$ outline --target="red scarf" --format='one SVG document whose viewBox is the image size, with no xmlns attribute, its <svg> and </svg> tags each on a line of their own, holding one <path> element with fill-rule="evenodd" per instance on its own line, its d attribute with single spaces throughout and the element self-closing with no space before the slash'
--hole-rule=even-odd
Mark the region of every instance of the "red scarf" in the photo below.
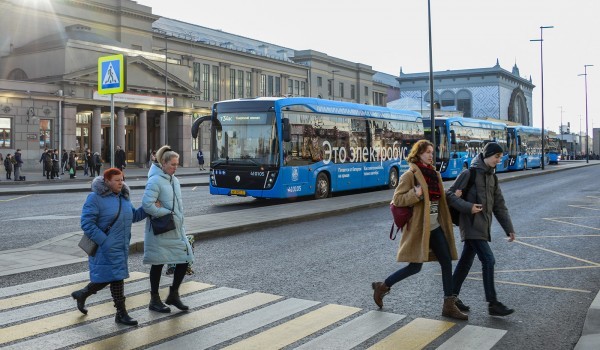
<svg viewBox="0 0 600 350">
<path fill-rule="evenodd" d="M 417 162 L 416 164 L 419 168 L 423 175 L 426 181 L 428 187 L 429 197 L 430 201 L 437 201 L 441 198 L 441 193 L 439 184 L 439 180 L 437 172 L 433 166 L 425 164 L 421 162 Z"/>
</svg>

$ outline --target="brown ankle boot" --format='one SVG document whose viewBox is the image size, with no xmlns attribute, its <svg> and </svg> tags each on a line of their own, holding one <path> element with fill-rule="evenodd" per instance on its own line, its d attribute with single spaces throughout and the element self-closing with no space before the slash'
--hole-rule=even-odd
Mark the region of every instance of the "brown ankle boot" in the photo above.
<svg viewBox="0 0 600 350">
<path fill-rule="evenodd" d="M 383 308 L 383 297 L 389 293 L 390 289 L 384 282 L 372 282 L 372 287 L 374 291 L 373 297 L 374 301 L 379 308 Z"/>
<path fill-rule="evenodd" d="M 442 316 L 456 319 L 461 320 L 468 320 L 468 315 L 461 312 L 456 305 L 456 296 L 451 296 L 449 297 L 445 297 L 442 312 Z"/>
</svg>

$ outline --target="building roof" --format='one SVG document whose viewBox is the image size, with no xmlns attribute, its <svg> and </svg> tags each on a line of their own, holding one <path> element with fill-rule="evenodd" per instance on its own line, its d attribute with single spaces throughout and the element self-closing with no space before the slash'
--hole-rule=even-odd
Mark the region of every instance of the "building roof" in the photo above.
<svg viewBox="0 0 600 350">
<path fill-rule="evenodd" d="M 397 79 L 399 77 L 389 74 L 380 72 L 376 72 L 373 76 L 373 81 L 379 82 L 392 87 L 399 88 L 399 83 Z"/>
<path fill-rule="evenodd" d="M 294 56 L 294 49 L 289 48 L 282 46 L 225 32 L 221 30 L 209 28 L 168 18 L 162 17 L 152 23 L 153 31 L 162 33 L 183 39 L 233 50 L 289 62 L 294 62 L 289 58 Z"/>
</svg>

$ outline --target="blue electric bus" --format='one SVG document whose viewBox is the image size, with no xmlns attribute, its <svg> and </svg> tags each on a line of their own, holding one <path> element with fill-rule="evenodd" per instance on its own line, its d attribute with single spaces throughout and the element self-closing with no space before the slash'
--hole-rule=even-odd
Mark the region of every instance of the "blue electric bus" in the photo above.
<svg viewBox="0 0 600 350">
<path fill-rule="evenodd" d="M 542 139 L 541 128 L 526 126 L 508 126 L 507 142 L 509 161 L 509 170 L 525 170 L 528 168 L 536 168 L 541 167 L 541 163 L 542 155 L 541 148 Z"/>
<path fill-rule="evenodd" d="M 547 164 L 558 164 L 562 157 L 562 140 L 558 138 L 554 137 L 548 137 L 547 142 L 545 147 L 547 159 Z"/>
<path fill-rule="evenodd" d="M 436 161 L 436 165 L 437 169 L 445 179 L 451 179 L 456 178 L 461 171 L 468 168 L 473 158 L 480 153 L 487 142 L 496 142 L 505 150 L 506 150 L 507 128 L 506 124 L 492 121 L 458 117 L 435 117 Z M 508 154 L 505 152 L 503 156 L 503 162 L 497 165 L 496 172 L 502 172 L 507 171 L 508 167 Z M 431 118 L 423 118 L 426 139 L 430 139 L 431 131 Z"/>
<path fill-rule="evenodd" d="M 327 198 L 334 192 L 381 186 L 393 188 L 398 184 L 399 174 L 409 169 L 405 159 L 413 144 L 424 137 L 422 119 L 419 113 L 367 105 L 311 98 L 270 98 L 263 97 L 216 102 L 213 106 L 211 116 L 204 118 L 211 121 L 210 193 L 215 195 L 250 196 L 257 198 L 287 198 L 305 196 Z M 192 133 L 198 128 L 195 122 Z"/>
</svg>

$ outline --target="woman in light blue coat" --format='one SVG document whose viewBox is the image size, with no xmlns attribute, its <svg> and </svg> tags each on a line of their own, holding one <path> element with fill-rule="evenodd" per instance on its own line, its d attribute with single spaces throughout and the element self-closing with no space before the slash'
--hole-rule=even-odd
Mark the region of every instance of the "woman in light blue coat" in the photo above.
<svg viewBox="0 0 600 350">
<path fill-rule="evenodd" d="M 125 309 L 124 280 L 129 277 L 128 264 L 128 257 L 132 223 L 142 220 L 148 216 L 141 207 L 136 210 L 129 199 L 130 191 L 123 181 L 123 174 L 119 169 L 111 168 L 105 171 L 103 175 L 95 178 L 92 183 L 92 191 L 88 196 L 82 209 L 81 222 L 81 227 L 86 235 L 98 245 L 96 255 L 88 257 L 91 282 L 85 287 L 70 294 L 77 302 L 77 308 L 85 315 L 88 311 L 85 307 L 86 299 L 110 284 L 110 289 L 117 311 L 115 322 L 128 325 L 135 325 L 139 323 L 130 317 Z"/>
<path fill-rule="evenodd" d="M 148 179 L 142 201 L 142 205 L 148 216 L 159 217 L 173 213 L 176 229 L 161 234 L 155 235 L 150 224 L 150 220 L 146 220 L 143 263 L 151 265 L 150 273 L 151 295 L 149 310 L 165 313 L 171 312 L 170 308 L 163 304 L 158 293 L 161 275 L 164 264 L 176 264 L 173 280 L 168 297 L 164 300 L 166 304 L 174 306 L 181 310 L 188 310 L 188 307 L 181 302 L 178 291 L 187 270 L 188 264 L 193 263 L 194 259 L 193 252 L 185 232 L 181 190 L 179 181 L 174 175 L 179 163 L 179 155 L 171 150 L 170 146 L 164 145 L 156 152 L 157 162 L 152 164 L 148 174 Z M 160 208 L 155 205 L 158 200 Z"/>
</svg>

